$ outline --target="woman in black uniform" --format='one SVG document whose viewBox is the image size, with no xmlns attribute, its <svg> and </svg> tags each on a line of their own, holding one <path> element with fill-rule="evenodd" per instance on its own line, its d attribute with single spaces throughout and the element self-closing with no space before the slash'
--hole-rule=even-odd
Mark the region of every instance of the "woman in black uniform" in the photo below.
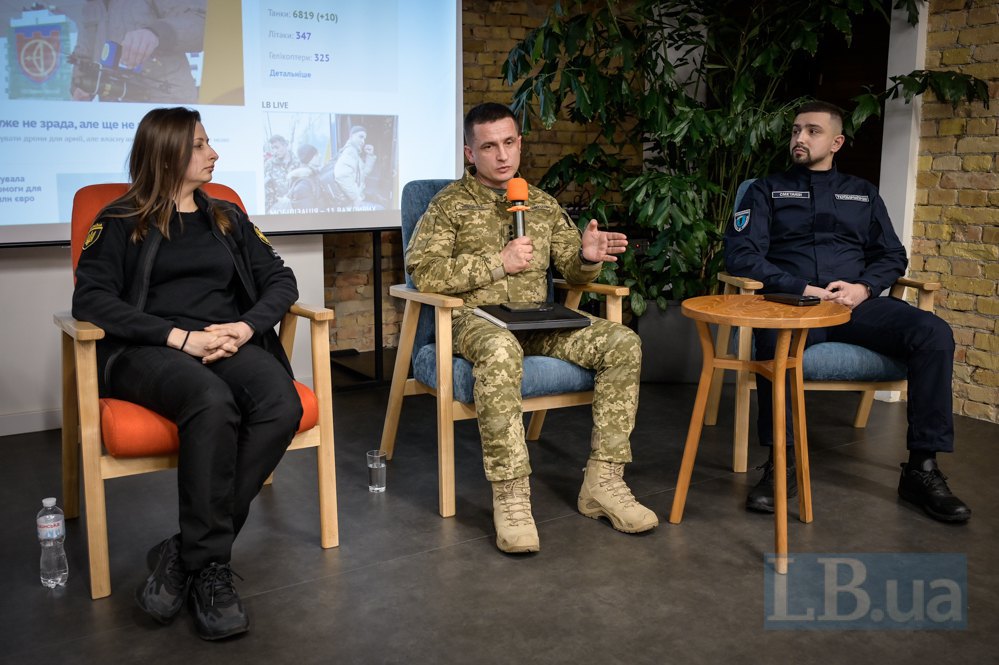
<svg viewBox="0 0 999 665">
<path fill-rule="evenodd" d="M 139 123 L 129 159 L 131 184 L 126 194 L 103 210 L 92 225 L 77 268 L 72 314 L 102 327 L 108 336 L 97 344 L 101 395 L 141 404 L 178 424 L 180 447 L 178 457 L 179 533 L 154 546 L 147 558 L 152 572 L 135 594 L 139 607 L 162 623 L 171 621 L 188 597 L 197 630 L 204 639 L 217 639 L 245 632 L 250 624 L 233 584 L 230 558 L 233 541 L 248 516 L 249 505 L 280 460 L 297 429 L 302 413 L 288 361 L 272 328 L 298 296 L 294 275 L 237 205 L 208 197 L 199 187 L 210 181 L 218 155 L 211 146 L 198 112 L 184 108 L 153 109 Z"/>
</svg>

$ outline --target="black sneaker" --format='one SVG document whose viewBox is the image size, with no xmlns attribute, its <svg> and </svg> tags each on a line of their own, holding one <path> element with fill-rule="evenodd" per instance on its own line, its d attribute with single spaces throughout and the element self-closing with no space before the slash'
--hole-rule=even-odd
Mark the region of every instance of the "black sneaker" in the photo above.
<svg viewBox="0 0 999 665">
<path fill-rule="evenodd" d="M 898 488 L 898 493 L 900 497 L 921 507 L 928 515 L 940 521 L 955 523 L 967 522 L 971 516 L 971 510 L 966 504 L 953 494 L 946 482 L 946 478 L 939 469 L 935 459 L 931 458 L 923 461 L 918 468 L 912 468 L 906 463 L 901 464 L 902 470 Z"/>
<path fill-rule="evenodd" d="M 236 635 L 247 631 L 249 627 L 249 619 L 234 587 L 232 578 L 234 574 L 229 564 L 212 563 L 194 575 L 190 593 L 190 608 L 199 636 L 206 640 L 216 640 Z"/>
<path fill-rule="evenodd" d="M 761 479 L 748 494 L 746 501 L 746 509 L 755 512 L 774 513 L 774 465 L 771 458 L 765 463 L 756 469 L 763 469 L 763 475 Z M 786 465 L 787 489 L 787 499 L 797 496 L 797 483 L 795 465 L 793 461 L 788 461 Z"/>
<path fill-rule="evenodd" d="M 137 588 L 135 596 L 138 606 L 157 621 L 164 624 L 170 623 L 182 607 L 191 577 L 186 571 L 179 557 L 180 545 L 180 535 L 175 535 L 152 548 L 147 555 L 147 563 L 152 572 L 141 586 Z"/>
</svg>

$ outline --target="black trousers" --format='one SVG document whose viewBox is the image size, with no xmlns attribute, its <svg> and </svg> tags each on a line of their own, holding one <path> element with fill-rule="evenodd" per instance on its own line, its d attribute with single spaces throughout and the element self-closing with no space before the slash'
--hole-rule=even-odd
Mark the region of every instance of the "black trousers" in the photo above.
<svg viewBox="0 0 999 665">
<path fill-rule="evenodd" d="M 279 462 L 296 431 L 302 415 L 302 406 L 289 374 L 274 356 L 254 344 L 246 344 L 234 355 L 207 365 L 183 352 L 163 346 L 140 346 L 128 348 L 115 360 L 109 379 L 108 396 L 138 403 L 174 421 L 179 429 L 178 478 L 181 558 L 188 570 L 198 570 L 213 562 L 225 563 L 230 560 L 232 543 L 247 518 L 250 503 Z"/>
<path fill-rule="evenodd" d="M 937 316 L 893 297 L 877 297 L 863 302 L 853 309 L 850 322 L 838 326 L 808 330 L 805 347 L 821 342 L 842 342 L 864 347 L 902 361 L 907 367 L 908 391 L 908 412 L 907 449 L 931 452 L 949 452 L 953 450 L 952 376 L 955 342 L 949 325 Z M 772 446 L 772 387 L 770 381 L 757 375 L 758 429 L 761 445 Z M 773 359 L 778 331 L 756 329 L 755 336 L 756 359 Z M 793 444 L 790 398 L 787 407 L 787 445 Z"/>
</svg>

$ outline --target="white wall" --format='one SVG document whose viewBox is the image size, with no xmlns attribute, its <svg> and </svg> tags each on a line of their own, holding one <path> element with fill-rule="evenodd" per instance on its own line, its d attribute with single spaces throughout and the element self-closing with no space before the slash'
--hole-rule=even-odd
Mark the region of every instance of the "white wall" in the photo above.
<svg viewBox="0 0 999 665">
<path fill-rule="evenodd" d="M 896 233 L 907 249 L 911 249 L 912 230 L 914 218 L 920 125 L 921 97 L 916 97 L 911 104 L 906 104 L 902 98 L 887 101 L 885 109 L 881 168 L 879 190 L 888 210 Z M 928 15 L 927 5 L 920 4 L 919 23 L 915 26 L 908 25 L 905 12 L 898 10 L 892 11 L 887 73 L 889 77 L 924 68 Z M 876 398 L 887 401 L 899 401 L 900 393 L 896 391 L 877 391 Z M 886 78 L 886 88 L 891 82 Z"/>
<path fill-rule="evenodd" d="M 921 97 L 916 97 L 911 104 L 906 104 L 902 98 L 887 101 L 885 110 L 880 179 L 880 192 L 890 213 L 895 231 L 907 249 L 911 247 L 912 229 L 914 213 L 920 125 Z M 896 10 L 892 14 L 887 72 L 889 77 L 924 68 L 928 14 L 926 3 L 920 5 L 919 24 L 910 27 L 905 17 L 905 12 Z M 891 82 L 886 79 L 886 88 Z"/>
<path fill-rule="evenodd" d="M 0 385 L 0 436 L 57 428 L 61 427 L 60 342 L 58 330 L 52 322 L 53 312 L 69 310 L 71 299 L 70 252 L 68 247 L 0 248 Z M 320 306 L 324 301 L 322 235 L 271 238 L 273 245 L 296 273 L 301 301 Z M 308 324 L 299 323 L 293 367 L 298 379 L 311 386 L 311 364 L 309 360 Z"/>
</svg>

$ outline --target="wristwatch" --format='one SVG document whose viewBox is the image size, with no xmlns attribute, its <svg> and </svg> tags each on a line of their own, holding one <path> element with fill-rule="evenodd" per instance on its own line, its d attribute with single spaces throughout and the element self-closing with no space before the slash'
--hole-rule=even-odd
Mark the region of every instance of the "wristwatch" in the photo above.
<svg viewBox="0 0 999 665">
<path fill-rule="evenodd" d="M 601 261 L 592 261 L 588 259 L 583 255 L 583 251 L 582 246 L 579 251 L 579 257 L 581 261 L 585 265 L 595 265 L 601 263 Z"/>
</svg>

